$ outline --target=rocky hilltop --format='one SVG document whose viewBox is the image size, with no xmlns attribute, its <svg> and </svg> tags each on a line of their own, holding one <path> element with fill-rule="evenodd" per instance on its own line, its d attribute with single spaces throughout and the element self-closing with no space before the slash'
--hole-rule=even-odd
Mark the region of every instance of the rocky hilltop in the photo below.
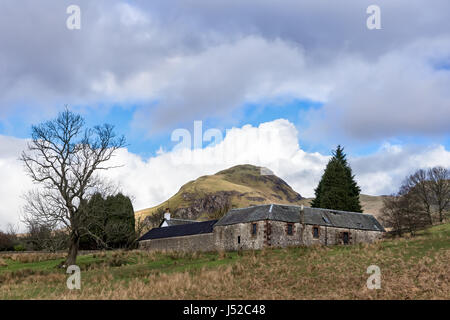
<svg viewBox="0 0 450 320">
<path fill-rule="evenodd" d="M 173 218 L 196 220 L 220 219 L 230 208 L 238 208 L 271 203 L 286 204 L 309 205 L 313 198 L 304 198 L 296 192 L 282 179 L 272 174 L 268 174 L 268 169 L 250 165 L 239 165 L 208 176 L 203 176 L 182 186 L 178 192 L 168 200 L 153 208 L 137 211 L 135 215 L 137 219 L 145 219 L 154 227 L 161 221 L 165 208 L 169 207 Z M 373 196 L 361 195 L 360 200 L 364 211 L 378 216 L 382 205 L 382 196 Z"/>
<path fill-rule="evenodd" d="M 267 175 L 267 169 L 251 165 L 239 165 L 209 176 L 203 176 L 182 186 L 178 192 L 172 197 L 163 203 L 155 207 L 136 212 L 136 218 L 146 218 L 154 221 L 153 225 L 161 220 L 165 207 L 169 207 L 173 218 L 199 220 L 219 218 L 230 209 L 270 203 L 295 204 L 307 204 L 302 196 L 291 188 L 285 181 L 274 175 Z"/>
</svg>

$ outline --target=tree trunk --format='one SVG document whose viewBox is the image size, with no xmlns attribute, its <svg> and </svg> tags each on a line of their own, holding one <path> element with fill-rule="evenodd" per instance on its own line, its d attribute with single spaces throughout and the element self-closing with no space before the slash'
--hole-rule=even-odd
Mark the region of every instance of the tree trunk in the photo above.
<svg viewBox="0 0 450 320">
<path fill-rule="evenodd" d="M 65 262 L 65 267 L 76 264 L 76 259 L 78 254 L 80 238 L 78 234 L 75 233 L 70 235 L 70 243 L 69 248 L 68 255 Z"/>
<path fill-rule="evenodd" d="M 427 203 L 426 208 L 427 213 L 430 226 L 434 225 L 433 224 L 433 220 L 432 217 L 431 210 L 430 206 Z"/>
</svg>

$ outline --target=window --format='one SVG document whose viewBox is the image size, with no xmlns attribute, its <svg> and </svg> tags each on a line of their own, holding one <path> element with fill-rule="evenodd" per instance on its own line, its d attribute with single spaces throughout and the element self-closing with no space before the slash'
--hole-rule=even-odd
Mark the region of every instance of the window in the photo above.
<svg viewBox="0 0 450 320">
<path fill-rule="evenodd" d="M 288 235 L 293 235 L 293 224 L 289 224 L 287 225 L 287 229 L 286 231 Z"/>
<path fill-rule="evenodd" d="M 239 245 L 241 241 L 241 237 L 239 236 L 238 236 L 238 243 Z"/>
<path fill-rule="evenodd" d="M 319 237 L 319 227 L 315 226 L 314 228 L 313 226 L 313 238 L 318 239 Z"/>
<path fill-rule="evenodd" d="M 257 232 L 257 225 L 258 224 L 254 223 L 253 222 L 251 232 L 252 236 L 256 236 Z"/>
</svg>

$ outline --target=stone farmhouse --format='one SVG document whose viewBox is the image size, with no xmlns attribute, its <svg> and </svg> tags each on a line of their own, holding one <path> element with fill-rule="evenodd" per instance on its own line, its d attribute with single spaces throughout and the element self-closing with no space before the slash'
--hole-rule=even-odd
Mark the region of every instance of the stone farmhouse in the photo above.
<svg viewBox="0 0 450 320">
<path fill-rule="evenodd" d="M 166 212 L 164 219 L 159 228 L 153 228 L 139 239 L 139 245 L 141 249 L 156 250 L 195 251 L 208 251 L 221 250 L 230 251 L 237 250 L 260 249 L 267 247 L 280 247 L 321 244 L 327 245 L 369 243 L 381 238 L 385 230 L 373 215 L 359 213 L 290 205 L 270 204 L 231 210 L 219 220 L 215 220 L 200 222 L 185 220 L 170 219 L 170 213 Z"/>
</svg>

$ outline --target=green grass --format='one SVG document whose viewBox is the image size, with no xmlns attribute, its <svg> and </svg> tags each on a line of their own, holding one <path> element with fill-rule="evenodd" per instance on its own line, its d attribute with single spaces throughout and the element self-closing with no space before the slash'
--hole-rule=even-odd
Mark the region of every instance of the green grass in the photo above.
<svg viewBox="0 0 450 320">
<path fill-rule="evenodd" d="M 132 251 L 132 252 L 118 251 L 80 256 L 77 259 L 77 264 L 82 271 L 83 282 L 95 284 L 97 278 L 106 272 L 112 277 L 111 282 L 120 282 L 124 285 L 137 278 L 143 277 L 144 282 L 149 280 L 144 278 L 150 274 L 170 274 L 180 272 L 187 272 L 191 274 L 197 274 L 203 270 L 212 269 L 224 265 L 229 265 L 239 260 L 240 256 L 235 252 L 227 253 L 224 258 L 220 258 L 218 253 L 183 254 L 173 253 L 154 253 L 147 257 L 147 252 Z M 64 294 L 67 290 L 62 282 L 55 286 L 44 285 L 39 288 L 31 286 L 27 281 L 37 276 L 60 275 L 66 276 L 65 271 L 57 267 L 64 259 L 54 259 L 36 262 L 21 262 L 3 258 L 5 266 L 0 266 L 0 287 L 9 280 L 15 282 L 16 292 L 6 294 L 0 290 L 0 299 L 31 299 L 53 294 Z"/>
<path fill-rule="evenodd" d="M 190 271 L 196 271 L 205 268 L 210 268 L 232 263 L 236 261 L 240 258 L 237 252 L 230 252 L 226 254 L 226 258 L 220 260 L 218 253 L 203 253 L 195 254 L 193 259 L 192 254 L 164 253 L 156 253 L 149 259 L 138 259 L 142 256 L 139 251 L 133 251 L 129 252 L 123 251 L 119 253 L 112 251 L 103 253 L 101 257 L 95 254 L 84 255 L 77 258 L 77 264 L 81 270 L 95 274 L 101 266 L 107 266 L 110 272 L 120 279 L 139 274 L 146 274 L 150 272 L 167 273 Z M 23 270 L 28 270 L 38 272 L 59 272 L 58 266 L 65 259 L 57 259 L 35 262 L 21 262 L 10 259 L 3 259 L 7 266 L 0 266 L 0 275 L 3 274 Z M 113 260 L 115 255 L 119 256 L 119 259 Z"/>
<path fill-rule="evenodd" d="M 26 263 L 10 260 L 12 259 L 5 259 L 7 266 L 4 267 L 0 267 L 0 272 L 16 271 L 18 270 L 27 269 L 37 271 L 47 271 L 54 270 L 58 264 L 62 261 L 62 259 L 54 260 L 43 261 L 39 262 Z"/>
<path fill-rule="evenodd" d="M 50 257 L 43 261 L 32 261 L 39 256 L 32 256 L 27 263 L 0 256 L 0 299 L 73 298 L 118 298 L 122 299 L 133 298 L 217 299 L 240 298 L 256 299 L 263 298 L 310 299 L 323 298 L 393 298 L 397 299 L 432 298 L 450 298 L 448 283 L 450 248 L 450 224 L 444 224 L 419 232 L 417 236 L 398 239 L 388 239 L 372 245 L 317 247 L 298 247 L 239 252 L 181 253 L 161 253 L 141 251 L 113 251 L 79 256 L 77 262 L 82 271 L 83 290 L 79 292 L 70 292 L 65 285 L 68 274 L 56 267 L 63 261 L 60 257 Z M 362 289 L 366 278 L 365 269 L 372 264 L 379 265 L 386 280 L 386 290 L 378 292 L 367 292 Z"/>
<path fill-rule="evenodd" d="M 43 261 L 33 262 L 25 262 L 15 261 L 11 259 L 3 259 L 8 266 L 0 266 L 0 274 L 3 272 L 12 272 L 25 269 L 36 271 L 53 271 L 64 261 L 63 257 L 58 259 L 52 259 Z M 77 258 L 77 264 L 81 267 L 100 261 L 92 256 L 94 255 L 84 255 Z"/>
</svg>

